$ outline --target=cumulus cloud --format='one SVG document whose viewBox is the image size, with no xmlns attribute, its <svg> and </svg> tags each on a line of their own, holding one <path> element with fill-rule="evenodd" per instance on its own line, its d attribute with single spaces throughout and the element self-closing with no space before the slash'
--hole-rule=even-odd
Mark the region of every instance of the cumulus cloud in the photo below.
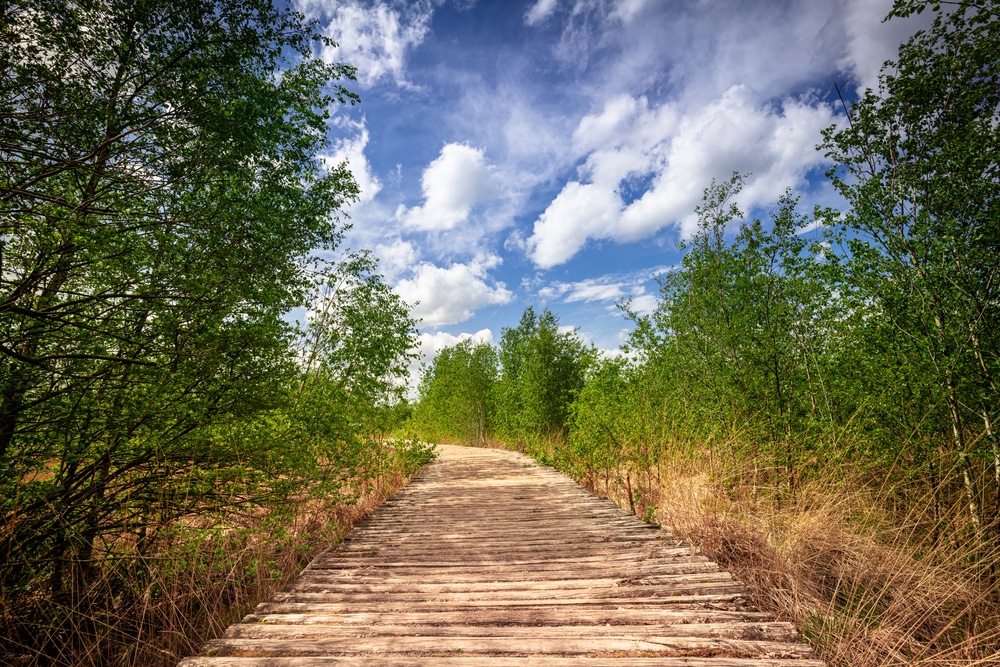
<svg viewBox="0 0 1000 667">
<path fill-rule="evenodd" d="M 671 225 L 679 226 L 683 236 L 689 236 L 697 223 L 693 212 L 706 186 L 714 179 L 725 178 L 737 170 L 750 175 L 740 201 L 745 208 L 772 202 L 788 187 L 801 184 L 808 172 L 826 162 L 814 147 L 822 130 L 837 121 L 832 105 L 805 98 L 784 100 L 781 104 L 759 104 L 747 86 L 737 85 L 703 108 L 681 115 L 668 102 L 656 108 L 642 99 L 619 97 L 611 100 L 601 112 L 582 118 L 575 136 L 575 146 L 587 155 L 579 174 L 590 182 L 569 181 L 535 222 L 532 235 L 525 241 L 530 259 L 541 268 L 550 268 L 570 260 L 591 238 L 628 242 L 646 238 Z M 642 191 L 631 197 L 630 186 L 634 181 Z"/>
<path fill-rule="evenodd" d="M 424 171 L 421 182 L 424 199 L 424 205 L 411 208 L 400 207 L 396 217 L 414 229 L 424 231 L 437 231 L 450 230 L 467 221 L 473 208 L 478 204 L 493 198 L 497 192 L 493 183 L 490 169 L 482 150 L 458 143 L 449 143 L 443 147 L 439 156 Z"/>
<path fill-rule="evenodd" d="M 459 323 L 472 317 L 475 310 L 484 306 L 506 304 L 513 300 L 513 295 L 502 282 L 489 280 L 488 271 L 499 265 L 500 259 L 493 255 L 480 255 L 467 264 L 455 263 L 445 269 L 425 261 L 419 264 L 413 269 L 413 277 L 396 283 L 396 292 L 407 302 L 415 305 L 411 313 L 426 326 L 436 327 Z"/>
<path fill-rule="evenodd" d="M 620 299 L 626 295 L 624 282 L 609 282 L 599 278 L 573 282 L 556 282 L 539 290 L 539 295 L 546 299 L 560 298 L 566 302 L 614 301 Z"/>
<path fill-rule="evenodd" d="M 629 307 L 631 311 L 640 315 L 646 315 L 655 311 L 659 302 L 655 295 L 647 294 L 641 294 L 633 297 L 629 303 Z"/>
<path fill-rule="evenodd" d="M 376 244 L 374 248 L 374 255 L 380 259 L 379 267 L 382 274 L 390 283 L 394 282 L 408 271 L 415 265 L 417 257 L 417 250 L 411 242 L 396 237 L 385 242 Z"/>
<path fill-rule="evenodd" d="M 406 60 L 408 52 L 423 42 L 429 32 L 431 20 L 437 3 L 432 0 L 376 0 L 372 2 L 349 1 L 332 4 L 323 0 L 298 0 L 297 7 L 310 18 L 317 18 L 325 25 L 324 32 L 337 43 L 337 47 L 324 47 L 321 56 L 329 62 L 345 62 L 357 67 L 358 84 L 367 89 L 385 79 L 392 79 L 398 86 L 410 86 L 406 73 Z"/>
<path fill-rule="evenodd" d="M 678 112 L 673 104 L 665 104 L 651 109 L 646 96 L 635 97 L 623 94 L 610 99 L 599 113 L 586 115 L 580 121 L 573 134 L 574 149 L 581 154 L 592 152 L 605 159 L 615 153 L 623 153 L 637 159 L 640 165 L 650 158 L 644 154 L 670 136 L 676 131 L 678 124 Z M 591 160 L 587 169 L 594 170 L 596 166 Z"/>
<path fill-rule="evenodd" d="M 493 344 L 493 334 L 490 328 L 485 328 L 473 333 L 464 332 L 456 335 L 446 332 L 423 333 L 419 335 L 418 351 L 424 359 L 429 359 L 434 357 L 442 350 L 456 345 L 466 340 L 470 340 L 475 344 L 488 343 Z"/>
<path fill-rule="evenodd" d="M 578 182 L 569 182 L 535 222 L 533 234 L 527 240 L 529 255 L 536 265 L 542 268 L 551 268 L 567 261 L 583 248 L 588 239 L 607 237 L 621 216 L 621 199 L 615 191 L 592 184 L 582 184 Z"/>
<path fill-rule="evenodd" d="M 680 221 L 682 236 L 688 236 L 694 231 L 695 221 L 693 210 L 700 200 L 704 188 L 714 178 L 726 178 L 735 169 L 751 175 L 740 199 L 745 208 L 775 201 L 786 188 L 800 184 L 808 171 L 827 162 L 815 148 L 823 129 L 835 123 L 836 119 L 832 105 L 795 99 L 785 100 L 781 106 L 758 106 L 745 86 L 735 86 L 699 113 L 684 118 L 671 144 L 665 169 L 657 174 L 652 188 L 624 211 L 619 228 L 613 230 L 613 237 L 622 240 L 636 240 L 652 233 L 666 225 Z"/>
</svg>

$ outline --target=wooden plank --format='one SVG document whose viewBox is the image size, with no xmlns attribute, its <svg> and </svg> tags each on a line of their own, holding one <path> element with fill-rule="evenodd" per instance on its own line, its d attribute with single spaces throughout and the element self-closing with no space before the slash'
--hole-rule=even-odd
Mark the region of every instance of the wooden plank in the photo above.
<svg viewBox="0 0 1000 667">
<path fill-rule="evenodd" d="M 533 608 L 482 609 L 476 615 L 477 627 L 508 627 L 527 626 L 534 628 L 553 626 L 567 627 L 568 623 L 600 629 L 620 625 L 641 625 L 768 622 L 772 619 L 767 613 L 710 609 L 685 609 L 642 607 L 616 607 L 596 609 L 575 609 L 572 615 L 553 613 L 551 609 Z M 278 611 L 283 605 L 262 604 L 254 613 L 243 618 L 243 623 L 247 623 L 356 625 L 377 626 L 388 622 L 397 626 L 414 625 L 429 627 L 467 626 L 471 618 L 464 612 L 398 612 L 390 615 L 378 613 L 344 613 L 330 614 L 312 608 L 284 613 Z"/>
<path fill-rule="evenodd" d="M 447 583 L 458 581 L 519 581 L 525 579 L 524 570 L 517 568 L 498 568 L 488 571 L 472 566 L 456 566 L 444 571 L 420 568 L 387 567 L 377 568 L 360 565 L 353 568 L 309 568 L 302 573 L 313 581 L 362 581 L 373 576 L 388 584 L 403 584 L 414 581 Z M 536 581 L 571 581 L 579 579 L 614 579 L 619 581 L 685 574 L 708 573 L 721 571 L 716 563 L 703 557 L 686 561 L 659 564 L 635 563 L 627 567 L 598 564 L 570 569 L 559 566 L 534 566 L 531 570 L 532 579 Z"/>
<path fill-rule="evenodd" d="M 513 640 L 503 637 L 429 637 L 411 636 L 406 638 L 377 636 L 361 637 L 285 639 L 221 639 L 207 642 L 205 652 L 211 654 L 247 654 L 285 656 L 332 656 L 362 653 L 391 654 L 462 652 L 468 654 L 545 655 L 648 652 L 667 654 L 714 653 L 729 654 L 734 657 L 767 657 L 798 658 L 812 656 L 812 651 L 807 645 L 789 642 L 751 641 L 704 637 L 653 636 L 630 637 L 518 637 Z"/>
<path fill-rule="evenodd" d="M 340 591 L 336 586 L 323 584 L 313 586 L 306 582 L 300 582 L 294 588 L 277 593 L 272 599 L 280 601 L 329 599 L 331 593 L 344 603 L 370 604 L 383 601 L 387 603 L 444 601 L 453 602 L 488 602 L 497 604 L 530 602 L 542 597 L 549 603 L 561 600 L 610 600 L 644 598 L 670 598 L 697 595 L 744 595 L 745 586 L 728 580 L 717 582 L 689 582 L 672 586 L 584 588 L 564 588 L 488 590 L 435 590 L 411 591 L 351 592 Z"/>
<path fill-rule="evenodd" d="M 285 592 L 301 592 L 330 591 L 342 594 L 365 593 L 389 593 L 404 590 L 415 593 L 526 591 L 591 590 L 598 587 L 607 588 L 663 587 L 688 583 L 712 583 L 723 582 L 732 583 L 732 577 L 728 572 L 716 571 L 660 577 L 650 577 L 633 579 L 605 578 L 558 580 L 536 580 L 528 573 L 513 581 L 464 581 L 460 579 L 434 580 L 419 579 L 415 578 L 407 582 L 395 581 L 380 578 L 374 581 L 360 581 L 356 578 L 348 579 L 331 579 L 319 576 L 305 577 L 287 587 Z"/>
<path fill-rule="evenodd" d="M 792 642 L 798 639 L 798 634 L 791 624 L 776 622 L 718 622 L 714 623 L 682 623 L 665 625 L 563 626 L 528 627 L 524 626 L 480 626 L 456 624 L 442 625 L 343 625 L 334 623 L 322 624 L 241 623 L 230 626 L 225 636 L 230 639 L 299 639 L 330 638 L 395 637 L 402 640 L 414 637 L 436 638 L 488 638 L 527 639 L 593 638 L 641 639 L 655 637 L 719 638 L 743 640 L 763 640 L 771 642 Z M 399 644 L 406 648 L 405 640 Z"/>
<path fill-rule="evenodd" d="M 399 559 L 374 553 L 368 555 L 360 554 L 339 555 L 335 554 L 320 557 L 310 565 L 310 569 L 338 566 L 355 566 L 363 564 L 406 567 L 428 567 L 441 568 L 464 564 L 522 566 L 563 563 L 569 566 L 585 563 L 625 563 L 657 560 L 700 558 L 686 549 L 670 549 L 656 552 L 637 551 L 633 552 L 619 552 L 611 551 L 589 555 L 560 555 L 556 552 L 550 555 L 527 553 L 517 558 L 517 553 L 504 558 L 502 554 L 492 558 L 487 554 L 481 554 L 482 557 L 474 558 L 475 554 L 459 554 L 453 559 L 445 559 L 443 554 L 423 556 L 419 555 L 409 556 L 402 554 Z"/>
<path fill-rule="evenodd" d="M 473 533 L 460 537 L 428 536 L 422 533 L 408 534 L 401 531 L 393 531 L 380 534 L 374 533 L 365 534 L 345 543 L 345 547 L 366 545 L 369 549 L 374 542 L 385 548 L 425 548 L 445 545 L 464 548 L 484 546 L 523 546 L 578 547 L 590 545 L 606 548 L 631 543 L 640 543 L 650 548 L 686 547 L 691 550 L 696 550 L 675 540 L 661 539 L 654 534 L 646 535 L 622 532 L 617 535 L 608 535 L 604 533 L 575 533 L 571 530 L 541 527 L 530 531 L 503 531 L 477 536 Z M 511 538 L 517 542 L 511 543 Z"/>
<path fill-rule="evenodd" d="M 572 657 L 532 656 L 513 658 L 497 656 L 483 657 L 458 654 L 454 656 L 360 657 L 339 656 L 321 657 L 198 657 L 184 659 L 177 667 L 326 667 L 334 665 L 342 667 L 825 667 L 825 663 L 815 659 L 745 658 L 721 656 L 705 657 L 690 656 L 684 657 L 656 657 L 600 656 L 577 658 Z"/>
<path fill-rule="evenodd" d="M 370 577 L 375 576 L 386 579 L 459 580 L 470 578 L 499 581 L 511 578 L 524 578 L 524 568 L 498 565 L 488 571 L 477 565 L 458 564 L 443 568 L 358 562 L 353 564 L 346 563 L 320 564 L 303 571 L 302 576 L 319 579 L 328 578 L 332 580 L 356 577 Z M 638 562 L 612 564 L 603 562 L 577 563 L 571 568 L 567 568 L 564 563 L 541 562 L 532 565 L 531 572 L 536 579 L 617 578 L 621 579 L 665 574 L 719 570 L 718 565 L 703 556 L 697 555 L 686 557 L 675 557 L 665 561 L 650 560 Z"/>
<path fill-rule="evenodd" d="M 452 562 L 469 558 L 475 558 L 479 560 L 513 561 L 530 559 L 530 561 L 583 558 L 598 558 L 602 561 L 614 561 L 648 559 L 659 557 L 662 552 L 668 558 L 674 550 L 640 549 L 634 544 L 627 544 L 620 547 L 591 545 L 524 547 L 506 547 L 484 544 L 481 548 L 463 547 L 447 548 L 446 544 L 434 548 L 424 547 L 409 547 L 346 550 L 338 552 L 335 557 L 341 561 L 354 558 L 374 559 L 386 562 L 401 561 L 443 561 Z"/>
<path fill-rule="evenodd" d="M 398 613 L 411 611 L 423 613 L 460 612 L 465 614 L 474 613 L 478 616 L 491 611 L 508 610 L 513 614 L 530 608 L 552 614 L 576 615 L 583 610 L 626 610 L 630 608 L 660 609 L 683 608 L 697 612 L 705 609 L 735 611 L 746 609 L 746 598 L 742 593 L 730 595 L 708 595 L 674 596 L 670 598 L 642 598 L 551 600 L 538 599 L 526 601 L 520 604 L 510 603 L 504 606 L 483 604 L 475 602 L 405 602 L 393 604 L 377 603 L 364 605 L 335 602 L 319 602 L 313 599 L 301 601 L 270 601 L 257 607 L 254 613 L 322 613 L 326 614 L 355 613 Z"/>
</svg>

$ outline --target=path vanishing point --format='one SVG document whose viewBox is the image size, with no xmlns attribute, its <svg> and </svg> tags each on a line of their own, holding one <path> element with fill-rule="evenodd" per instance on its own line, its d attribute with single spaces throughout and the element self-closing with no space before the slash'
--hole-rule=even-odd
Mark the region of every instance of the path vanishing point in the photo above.
<svg viewBox="0 0 1000 667">
<path fill-rule="evenodd" d="M 578 486 L 574 481 L 517 453 L 495 450 L 439 446 L 440 455 L 337 546 L 317 557 L 294 582 L 228 629 L 224 638 L 206 643 L 201 656 L 184 659 L 178 667 L 316 667 L 335 664 L 351 667 L 512 667 L 516 665 L 559 667 L 747 666 L 820 667 L 824 665 L 790 625 L 748 608 L 745 587 L 696 550 Z"/>
</svg>

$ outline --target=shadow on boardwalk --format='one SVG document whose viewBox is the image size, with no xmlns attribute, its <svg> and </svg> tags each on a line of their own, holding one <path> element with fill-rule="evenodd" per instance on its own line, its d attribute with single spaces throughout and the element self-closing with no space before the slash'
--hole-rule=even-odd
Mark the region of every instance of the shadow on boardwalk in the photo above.
<svg viewBox="0 0 1000 667">
<path fill-rule="evenodd" d="M 747 608 L 744 586 L 696 550 L 585 490 L 566 477 L 513 452 L 441 446 L 440 456 L 339 545 L 315 559 L 292 584 L 204 648 L 202 656 L 185 659 L 179 667 L 311 667 L 319 665 L 501 667 L 508 665 L 735 666 L 759 665 L 817 667 L 824 665 L 791 627 Z"/>
</svg>

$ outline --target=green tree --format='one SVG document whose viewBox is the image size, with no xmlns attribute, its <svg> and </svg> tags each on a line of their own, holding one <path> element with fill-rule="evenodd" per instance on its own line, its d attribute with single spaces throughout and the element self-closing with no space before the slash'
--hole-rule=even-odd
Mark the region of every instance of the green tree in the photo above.
<svg viewBox="0 0 1000 667">
<path fill-rule="evenodd" d="M 282 469 L 290 444 L 220 438 L 218 430 L 281 405 L 298 370 L 290 349 L 294 334 L 282 315 L 305 300 L 310 286 L 309 251 L 336 246 L 342 233 L 335 212 L 358 191 L 343 165 L 326 171 L 315 157 L 324 146 L 329 106 L 356 100 L 337 80 L 353 76 L 351 67 L 324 64 L 311 56 L 320 36 L 300 15 L 264 0 L 29 2 L 17 0 L 0 6 L 0 237 L 4 238 L 0 301 L 0 553 L 4 553 L 3 587 L 11 591 L 46 578 L 51 592 L 87 580 L 96 548 L 133 535 L 143 545 L 147 528 L 198 508 L 231 500 L 218 491 L 253 469 L 263 477 Z"/>
<path fill-rule="evenodd" d="M 416 418 L 419 425 L 431 437 L 445 436 L 479 446 L 485 446 L 494 429 L 495 409 L 495 391 L 498 378 L 497 352 L 492 345 L 485 342 L 475 343 L 467 339 L 440 352 L 425 370 L 420 387 L 420 398 Z"/>
<path fill-rule="evenodd" d="M 569 407 L 576 394 L 583 386 L 588 368 L 593 361 L 595 355 L 574 332 L 560 332 L 557 317 L 547 309 L 537 316 L 531 306 L 525 310 L 517 327 L 503 329 L 499 351 L 501 374 L 498 386 L 498 418 L 503 434 L 510 439 L 538 441 L 549 438 L 564 438 L 566 434 Z"/>
<path fill-rule="evenodd" d="M 377 260 L 367 251 L 345 254 L 339 261 L 329 262 L 314 277 L 314 289 L 298 352 L 302 373 L 291 396 L 291 405 L 281 411 L 291 417 L 288 427 L 273 437 L 295 443 L 298 455 L 311 469 L 309 480 L 326 483 L 315 488 L 327 493 L 335 491 L 340 480 L 379 473 L 383 448 L 374 445 L 397 425 L 392 420 L 392 407 L 404 401 L 405 381 L 409 373 L 409 362 L 416 357 L 416 327 L 407 304 L 396 294 L 377 272 Z"/>
<path fill-rule="evenodd" d="M 833 264 L 822 246 L 803 238 L 798 232 L 809 220 L 796 212 L 797 200 L 788 193 L 780 199 L 768 223 L 742 221 L 743 214 L 732 202 L 744 180 L 737 174 L 727 181 L 710 185 L 698 210 L 699 228 L 690 240 L 681 244 L 683 255 L 680 267 L 661 278 L 661 298 L 656 311 L 647 318 L 640 318 L 631 345 L 650 366 L 664 369 L 691 394 L 689 409 L 699 413 L 707 435 L 741 433 L 738 441 L 751 448 L 751 457 L 767 451 L 792 492 L 799 474 L 798 464 L 810 445 L 810 434 L 831 424 L 831 405 L 824 387 L 823 354 L 832 316 Z M 737 232 L 731 242 L 725 237 L 733 231 Z"/>
<path fill-rule="evenodd" d="M 938 13 L 931 29 L 917 34 L 900 47 L 898 59 L 882 68 L 878 91 L 869 90 L 849 108 L 849 127 L 827 129 L 822 146 L 838 165 L 831 173 L 834 184 L 851 206 L 842 223 L 849 236 L 852 285 L 899 334 L 893 341 L 897 355 L 914 359 L 932 380 L 926 406 L 943 406 L 949 449 L 960 471 L 972 526 L 982 528 L 985 518 L 975 461 L 991 461 L 995 493 L 1000 494 L 1000 451 L 996 423 L 999 408 L 997 374 L 1000 369 L 998 276 L 1000 272 L 1000 229 L 997 206 L 1000 201 L 1000 124 L 996 121 L 1000 99 L 1000 21 L 994 3 L 957 3 L 952 12 Z M 889 17 L 923 11 L 930 4 L 940 11 L 940 3 L 899 1 Z M 993 517 L 1000 506 L 1000 496 L 995 496 Z"/>
<path fill-rule="evenodd" d="M 575 478 L 579 479 L 592 488 L 598 488 L 601 475 L 605 477 L 605 490 L 608 491 L 612 473 L 634 450 L 632 438 L 636 435 L 630 428 L 636 406 L 632 400 L 625 363 L 619 359 L 598 362 L 570 406 L 570 426 L 568 434 L 568 446 L 560 450 L 561 457 Z"/>
</svg>

